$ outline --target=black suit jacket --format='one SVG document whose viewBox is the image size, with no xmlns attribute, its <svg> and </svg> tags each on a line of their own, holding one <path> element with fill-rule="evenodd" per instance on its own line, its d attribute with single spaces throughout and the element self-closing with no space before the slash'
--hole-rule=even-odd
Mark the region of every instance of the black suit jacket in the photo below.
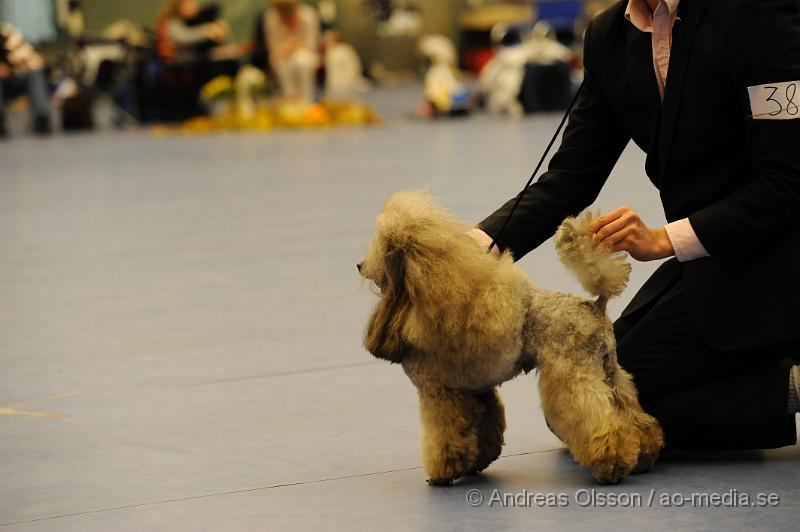
<svg viewBox="0 0 800 532">
<path fill-rule="evenodd" d="M 518 259 L 550 237 L 565 216 L 575 214 L 592 204 L 630 139 L 647 153 L 646 174 L 659 190 L 667 221 L 688 218 L 710 257 L 680 264 L 674 259 L 664 263 L 635 296 L 623 315 L 631 314 L 657 296 L 677 275 L 683 274 L 687 307 L 691 319 L 706 343 L 723 350 L 755 349 L 800 338 L 800 120 L 754 120 L 751 115 L 747 86 L 800 80 L 800 16 L 796 0 L 681 0 L 675 28 L 665 98 L 661 104 L 654 72 L 650 34 L 641 32 L 623 18 L 626 2 L 621 2 L 597 17 L 588 29 L 585 44 L 586 83 L 547 172 L 530 188 L 498 242 L 501 248 L 510 248 Z M 513 204 L 513 199 L 478 225 L 495 238 Z M 795 101 L 800 103 L 800 83 Z"/>
</svg>

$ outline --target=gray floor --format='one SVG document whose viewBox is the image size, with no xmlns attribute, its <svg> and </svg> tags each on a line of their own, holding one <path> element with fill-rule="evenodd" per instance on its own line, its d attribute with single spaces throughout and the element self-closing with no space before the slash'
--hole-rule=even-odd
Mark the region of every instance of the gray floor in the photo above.
<svg viewBox="0 0 800 532">
<path fill-rule="evenodd" d="M 797 529 L 799 450 L 670 456 L 653 472 L 613 487 L 598 487 L 570 458 L 543 424 L 532 374 L 502 386 L 510 423 L 503 457 L 480 479 L 463 482 L 448 490 L 427 487 L 419 464 L 416 396 L 399 368 L 375 361 L 360 346 L 361 331 L 375 297 L 358 281 L 354 266 L 368 241 L 374 217 L 389 192 L 428 184 L 442 202 L 464 218 L 478 220 L 521 186 L 559 118 L 546 115 L 517 123 L 483 117 L 465 121 L 422 123 L 401 118 L 416 95 L 398 90 L 372 96 L 392 119 L 384 128 L 160 139 L 144 132 L 17 140 L 0 145 L 0 528 L 12 530 L 463 530 Z M 656 194 L 642 174 L 642 154 L 627 151 L 596 207 L 606 210 L 627 202 L 654 225 L 663 221 Z M 562 270 L 549 243 L 521 263 L 537 283 L 550 289 L 580 291 Z M 776 494 L 779 504 L 763 508 L 701 508 L 677 497 L 730 492 Z M 561 507 L 503 507 L 492 498 L 562 493 Z M 615 315 L 656 265 L 636 264 L 631 289 L 610 308 Z M 620 495 L 619 505 L 584 504 L 594 488 L 599 496 Z M 485 497 L 481 507 L 471 507 L 465 498 L 476 488 Z"/>
</svg>

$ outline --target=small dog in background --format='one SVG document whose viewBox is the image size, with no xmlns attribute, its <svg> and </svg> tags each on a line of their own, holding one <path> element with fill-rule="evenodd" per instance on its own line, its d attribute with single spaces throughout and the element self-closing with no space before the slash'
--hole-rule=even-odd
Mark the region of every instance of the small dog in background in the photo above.
<svg viewBox="0 0 800 532">
<path fill-rule="evenodd" d="M 541 401 L 547 423 L 580 464 L 589 468 L 600 483 L 616 483 L 633 471 L 646 471 L 654 465 L 664 440 L 657 421 L 641 409 L 631 376 L 617 364 L 614 333 L 605 312 L 608 299 L 623 292 L 631 267 L 623 258 L 595 245 L 585 231 L 592 220 L 590 212 L 565 221 L 557 232 L 556 244 L 561 260 L 596 300 L 538 289 L 515 264 L 509 251 L 497 259 L 480 249 L 466 233 L 471 227 L 445 211 L 424 191 L 393 193 L 377 220 L 377 232 L 357 270 L 381 288 L 381 296 L 367 327 L 364 346 L 376 357 L 400 364 L 418 391 L 423 430 L 422 459 L 431 484 L 446 485 L 464 475 L 480 473 L 499 457 L 506 425 L 503 406 L 496 387 L 524 372 L 538 369 Z"/>
</svg>

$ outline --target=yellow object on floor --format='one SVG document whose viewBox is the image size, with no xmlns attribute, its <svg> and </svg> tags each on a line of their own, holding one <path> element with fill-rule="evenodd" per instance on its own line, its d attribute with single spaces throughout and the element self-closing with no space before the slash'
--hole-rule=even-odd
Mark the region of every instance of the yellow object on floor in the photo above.
<svg viewBox="0 0 800 532">
<path fill-rule="evenodd" d="M 349 126 L 377 125 L 382 120 L 371 106 L 359 102 L 327 101 L 320 103 L 311 103 L 288 101 L 264 101 L 251 113 L 246 113 L 234 102 L 223 102 L 214 115 L 192 118 L 176 126 L 159 125 L 153 129 L 156 134 L 178 133 L 183 134 L 204 134 L 227 131 L 266 131 L 274 129 L 319 128 Z"/>
</svg>

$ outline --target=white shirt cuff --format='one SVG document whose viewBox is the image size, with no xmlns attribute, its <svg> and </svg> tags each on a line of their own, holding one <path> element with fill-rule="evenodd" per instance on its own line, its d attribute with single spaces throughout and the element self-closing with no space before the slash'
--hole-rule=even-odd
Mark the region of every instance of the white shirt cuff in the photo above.
<svg viewBox="0 0 800 532">
<path fill-rule="evenodd" d="M 710 256 L 709 254 L 698 238 L 687 217 L 664 226 L 675 253 L 678 262 L 686 262 L 701 258 Z"/>
</svg>

